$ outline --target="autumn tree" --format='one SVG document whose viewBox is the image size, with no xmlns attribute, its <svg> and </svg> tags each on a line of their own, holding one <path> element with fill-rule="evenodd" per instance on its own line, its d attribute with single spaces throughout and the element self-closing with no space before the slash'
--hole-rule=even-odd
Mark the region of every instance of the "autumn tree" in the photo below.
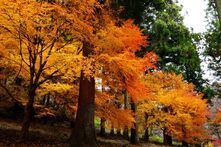
<svg viewBox="0 0 221 147">
<path fill-rule="evenodd" d="M 106 123 L 111 124 L 112 127 L 119 129 L 126 127 L 131 128 L 129 127 L 133 127 L 134 119 L 133 113 L 129 110 L 119 109 L 115 103 L 117 99 L 113 96 L 109 94 L 106 92 L 98 92 L 96 95 L 96 115 L 102 119 L 106 119 L 105 120 Z M 104 135 L 103 133 L 102 135 Z"/>
<path fill-rule="evenodd" d="M 2 58 L 5 60 L 1 60 L 2 64 L 14 70 L 27 81 L 26 91 L 28 99 L 25 107 L 25 111 L 22 129 L 22 139 L 26 138 L 34 110 L 33 106 L 35 99 L 37 89 L 54 77 L 61 75 L 63 71 L 75 61 L 73 58 L 76 54 L 74 53 L 75 47 L 68 47 L 73 41 L 79 39 L 78 35 L 71 37 L 75 30 L 71 29 L 73 25 L 70 17 L 66 15 L 67 13 L 63 7 L 55 3 L 39 2 L 34 0 L 28 1 L 23 0 L 19 1 L 18 0 L 0 1 L 0 10 L 1 14 L 0 21 L 0 26 L 1 32 L 0 37 Z"/>
<path fill-rule="evenodd" d="M 144 29 L 144 33 L 148 35 L 150 44 L 146 49 L 138 52 L 137 53 L 138 56 L 142 56 L 146 51 L 153 51 L 157 54 L 159 58 L 158 62 L 158 66 L 161 70 L 172 71 L 178 73 L 182 73 L 187 81 L 194 83 L 197 86 L 198 90 L 202 90 L 202 83 L 204 82 L 202 78 L 202 72 L 200 66 L 200 62 L 199 55 L 197 49 L 197 43 L 199 40 L 199 35 L 192 32 L 184 25 L 183 18 L 181 14 L 182 7 L 176 1 L 170 0 L 156 0 L 152 1 L 148 0 L 123 0 L 119 1 L 115 1 L 114 7 L 122 7 L 122 10 L 119 16 L 125 19 L 129 18 L 133 18 L 138 25 L 143 29 Z"/>
<path fill-rule="evenodd" d="M 94 76 L 99 77 L 101 68 L 102 68 L 106 71 L 105 77 L 112 76 L 113 81 L 119 81 L 119 87 L 125 87 L 130 95 L 135 99 L 142 97 L 141 89 L 140 76 L 145 70 L 148 65 L 152 65 L 152 62 L 155 62 L 154 53 L 152 58 L 148 57 L 142 59 L 135 56 L 135 52 L 140 49 L 147 44 L 145 35 L 143 36 L 139 28 L 132 23 L 134 22 L 130 20 L 125 22 L 112 16 L 109 10 L 109 6 L 105 4 L 101 4 L 95 1 L 84 1 L 80 3 L 74 2 L 70 7 L 71 13 L 75 13 L 81 10 L 80 14 L 85 14 L 84 18 L 91 24 L 87 27 L 91 29 L 91 32 L 87 33 L 88 38 L 83 39 L 83 46 L 82 50 L 84 58 L 87 63 L 87 68 L 82 69 L 80 80 L 80 89 L 78 103 L 78 108 L 75 126 L 72 133 L 71 138 L 71 145 L 74 146 L 88 146 L 86 145 L 96 146 L 94 126 L 94 105 L 95 89 L 95 85 Z"/>
<path fill-rule="evenodd" d="M 204 126 L 207 120 L 208 112 L 207 104 L 205 100 L 202 100 L 202 94 L 196 92 L 194 86 L 184 81 L 182 76 L 171 73 L 156 72 L 146 76 L 145 80 L 148 87 L 152 87 L 151 94 L 152 92 L 152 96 L 149 101 L 145 102 L 139 106 L 139 112 L 144 113 L 148 116 L 148 119 L 144 119 L 146 127 L 150 126 L 154 127 L 158 127 L 162 129 L 164 133 L 164 144 L 172 144 L 172 136 L 177 139 L 183 142 L 184 146 L 187 143 L 196 143 L 202 141 L 207 135 Z"/>
<path fill-rule="evenodd" d="M 112 16 L 108 5 L 100 3 L 94 0 L 86 1 L 71 1 L 63 5 L 56 3 L 50 3 L 43 1 L 15 1 L 11 0 L 6 2 L 1 2 L 0 6 L 1 16 L 0 22 L 1 26 L 1 38 L 2 46 L 1 50 L 4 54 L 4 58 L 11 62 L 6 66 L 12 66 L 16 69 L 21 69 L 19 73 L 28 80 L 27 92 L 28 98 L 22 130 L 22 138 L 26 137 L 27 131 L 29 127 L 33 109 L 33 105 L 37 89 L 48 80 L 62 73 L 67 66 L 71 68 L 71 63 L 76 62 L 72 49 L 77 47 L 68 46 L 74 42 L 81 42 L 77 46 L 78 54 L 82 51 L 80 82 L 80 86 L 76 121 L 71 138 L 71 146 L 88 146 L 86 145 L 96 146 L 94 123 L 94 111 L 95 83 L 94 78 L 101 68 L 105 68 L 114 78 L 120 79 L 131 96 L 135 99 L 142 97 L 141 89 L 142 85 L 139 81 L 142 74 L 147 66 L 155 62 L 155 57 L 151 58 L 148 56 L 142 59 L 135 56 L 135 52 L 147 44 L 145 35 L 144 37 L 139 28 L 133 24 L 133 21 L 123 21 Z"/>
</svg>

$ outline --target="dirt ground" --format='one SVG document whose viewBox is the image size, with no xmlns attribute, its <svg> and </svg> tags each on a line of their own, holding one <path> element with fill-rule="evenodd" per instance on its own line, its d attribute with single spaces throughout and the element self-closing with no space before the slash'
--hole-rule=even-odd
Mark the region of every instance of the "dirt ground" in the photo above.
<svg viewBox="0 0 221 147">
<path fill-rule="evenodd" d="M 7 120 L 0 119 L 0 147 L 68 147 L 68 139 L 71 132 L 70 128 L 64 127 L 57 125 L 45 125 L 38 123 L 32 123 L 30 130 L 29 136 L 28 140 L 24 143 L 21 143 L 19 140 L 20 131 L 21 127 L 21 122 L 17 121 Z M 139 147 L 137 146 L 146 147 L 156 147 L 160 146 L 163 147 L 162 145 L 150 144 L 140 143 L 142 144 L 136 145 L 130 145 L 128 141 L 118 137 L 107 137 L 105 138 L 97 137 L 98 142 L 100 147 Z"/>
</svg>

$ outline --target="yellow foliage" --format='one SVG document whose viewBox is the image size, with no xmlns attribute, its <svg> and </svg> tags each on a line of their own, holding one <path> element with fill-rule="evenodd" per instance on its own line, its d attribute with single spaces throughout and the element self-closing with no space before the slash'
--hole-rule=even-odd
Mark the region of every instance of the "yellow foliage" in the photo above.
<svg viewBox="0 0 221 147">
<path fill-rule="evenodd" d="M 149 90 L 144 84 L 141 77 L 151 68 L 155 68 L 157 58 L 154 53 L 148 53 L 142 58 L 138 58 L 135 54 L 135 52 L 148 45 L 147 39 L 137 25 L 134 25 L 132 20 L 125 21 L 115 18 L 111 13 L 107 5 L 102 5 L 96 0 L 69 0 L 67 5 L 62 5 L 58 3 L 49 3 L 45 1 L 39 2 L 35 0 L 10 0 L 6 1 L 0 1 L 0 43 L 3 47 L 0 52 L 4 53 L 2 58 L 6 59 L 0 61 L 4 65 L 20 73 L 25 80 L 29 82 L 29 88 L 40 88 L 38 92 L 40 96 L 49 93 L 61 93 L 65 95 L 66 91 L 73 89 L 70 85 L 56 82 L 60 79 L 70 83 L 70 79 L 76 80 L 80 75 L 80 71 L 83 71 L 85 77 L 97 77 L 102 78 L 106 86 L 115 87 L 113 95 L 122 90 L 127 90 L 133 102 L 137 102 L 148 97 Z M 114 101 L 103 99 L 97 101 L 99 111 L 97 111 L 98 115 L 107 117 L 115 125 L 119 127 L 125 125 L 132 126 L 134 120 L 132 112 L 128 110 L 121 110 L 109 103 Z M 113 99 L 113 97 L 99 94 L 98 97 L 105 97 L 109 99 Z"/>
<path fill-rule="evenodd" d="M 58 83 L 43 83 L 45 84 L 41 85 L 40 89 L 37 91 L 39 95 L 43 96 L 44 95 L 48 93 L 53 93 L 51 94 L 56 93 L 61 93 L 61 94 L 71 90 L 73 89 L 73 85 Z"/>
<path fill-rule="evenodd" d="M 207 121 L 208 112 L 207 103 L 205 100 L 202 100 L 203 95 L 195 91 L 193 85 L 186 82 L 181 75 L 177 75 L 173 73 L 154 72 L 148 75 L 144 78 L 145 83 L 147 87 L 149 87 L 150 91 L 152 97 L 148 100 L 143 102 L 139 107 L 139 115 L 143 115 L 145 112 L 148 116 L 148 120 L 144 123 L 149 126 L 162 128 L 166 128 L 168 133 L 179 140 L 184 140 L 188 142 L 194 143 L 200 140 L 206 139 L 207 135 L 204 126 Z"/>
</svg>

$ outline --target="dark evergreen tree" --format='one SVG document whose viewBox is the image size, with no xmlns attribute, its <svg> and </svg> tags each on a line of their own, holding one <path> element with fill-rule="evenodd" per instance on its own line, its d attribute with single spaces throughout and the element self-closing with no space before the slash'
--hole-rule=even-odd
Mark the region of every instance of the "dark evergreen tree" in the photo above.
<svg viewBox="0 0 221 147">
<path fill-rule="evenodd" d="M 193 83 L 197 86 L 198 90 L 202 90 L 202 83 L 204 82 L 202 79 L 202 73 L 200 65 L 201 62 L 199 56 L 197 45 L 200 39 L 200 35 L 192 32 L 184 25 L 183 18 L 181 14 L 182 7 L 172 0 L 154 0 L 156 1 L 148 0 L 115 0 L 114 8 L 118 7 L 123 6 L 123 11 L 119 15 L 126 19 L 131 18 L 144 29 L 145 33 L 149 36 L 149 40 L 150 44 L 146 49 L 141 52 L 138 52 L 137 55 L 142 57 L 147 51 L 152 51 L 156 52 L 159 58 L 158 67 L 163 70 L 176 72 L 177 74 L 182 73 L 186 79 L 188 81 Z"/>
<path fill-rule="evenodd" d="M 207 9 L 207 13 L 208 29 L 204 36 L 205 36 L 205 55 L 208 56 L 209 60 L 209 68 L 213 70 L 214 70 L 215 74 L 214 75 L 216 79 L 221 79 L 221 28 L 220 24 L 221 20 L 220 13 L 221 9 L 220 2 L 216 0 L 212 1 L 210 1 Z"/>
</svg>

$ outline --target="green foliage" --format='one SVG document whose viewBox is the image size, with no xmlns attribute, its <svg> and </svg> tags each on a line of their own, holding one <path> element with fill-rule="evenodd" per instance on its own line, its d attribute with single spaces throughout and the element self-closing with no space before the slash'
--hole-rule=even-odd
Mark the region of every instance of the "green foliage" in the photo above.
<svg viewBox="0 0 221 147">
<path fill-rule="evenodd" d="M 144 50 L 137 52 L 137 56 L 143 57 L 146 52 L 151 50 L 157 53 L 159 59 L 158 66 L 161 70 L 172 71 L 178 73 L 182 73 L 187 81 L 191 82 L 197 85 L 198 90 L 202 90 L 201 86 L 204 81 L 202 79 L 202 75 L 200 65 L 200 60 L 198 52 L 196 45 L 199 40 L 199 34 L 195 34 L 189 31 L 187 27 L 183 24 L 183 18 L 180 13 L 182 9 L 177 3 L 171 0 L 139 0 L 135 2 L 135 0 L 131 0 L 127 1 L 125 0 L 115 2 L 118 7 L 123 6 L 125 10 L 121 13 L 121 17 L 126 18 L 131 18 L 135 19 L 135 22 L 139 24 L 143 28 L 145 33 L 149 36 L 149 40 L 150 46 Z"/>
<path fill-rule="evenodd" d="M 204 35 L 205 42 L 204 47 L 205 45 L 205 50 L 204 54 L 209 58 L 209 68 L 215 71 L 214 77 L 215 76 L 219 79 L 221 79 L 221 41 L 220 20 L 219 22 L 218 15 L 216 10 L 215 3 L 212 1 L 210 1 L 208 5 L 207 13 L 207 17 L 208 27 L 207 31 Z"/>
<path fill-rule="evenodd" d="M 212 88 L 208 86 L 205 86 L 203 90 L 204 96 L 204 98 L 207 98 L 209 103 L 211 103 L 211 99 L 216 95 L 217 95 L 217 92 Z"/>
<path fill-rule="evenodd" d="M 123 7 L 123 12 L 122 10 L 120 14 L 119 12 L 119 16 L 122 18 L 126 19 L 130 18 L 134 19 L 136 24 L 140 24 L 143 20 L 143 13 L 146 9 L 146 1 L 148 0 L 115 0 L 113 4 L 113 8 L 118 11 L 119 7 Z"/>
<path fill-rule="evenodd" d="M 166 4 L 163 12 L 158 14 L 154 23 L 152 29 L 147 32 L 151 37 L 150 38 L 151 46 L 150 48 L 156 52 L 159 56 L 160 59 L 159 66 L 162 69 L 168 70 L 172 70 L 170 67 L 171 64 L 178 70 L 183 73 L 184 73 L 184 75 L 188 81 L 196 83 L 199 79 L 193 79 L 197 77 L 195 75 L 194 78 L 192 74 L 198 74 L 194 71 L 197 71 L 199 75 L 200 71 L 200 61 L 196 46 L 193 42 L 194 38 L 193 39 L 193 35 L 184 25 L 182 19 L 183 19 L 180 15 L 180 7 L 176 5 L 178 4 L 173 3 L 171 4 Z"/>
</svg>

